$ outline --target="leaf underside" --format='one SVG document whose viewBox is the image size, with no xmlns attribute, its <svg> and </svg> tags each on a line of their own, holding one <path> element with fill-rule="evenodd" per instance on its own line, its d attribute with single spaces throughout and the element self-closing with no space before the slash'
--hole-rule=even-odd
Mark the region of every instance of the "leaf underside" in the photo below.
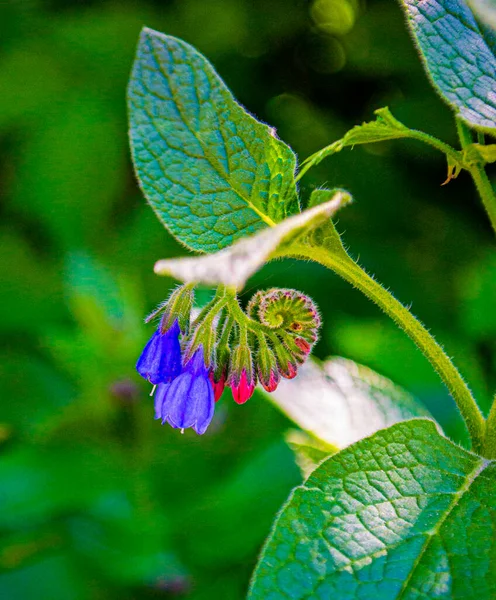
<svg viewBox="0 0 496 600">
<path fill-rule="evenodd" d="M 128 90 L 131 148 L 138 179 L 147 199 L 161 220 L 175 237 L 188 247 L 198 251 L 212 252 L 230 245 L 237 239 L 279 222 L 288 216 L 299 212 L 294 175 L 296 161 L 293 151 L 275 136 L 274 130 L 256 120 L 241 107 L 207 60 L 187 43 L 145 27 L 141 34 Z"/>
<path fill-rule="evenodd" d="M 402 4 L 406 12 L 409 25 L 417 42 L 428 72 L 435 86 L 444 98 L 465 121 L 475 127 L 490 131 L 496 127 L 496 59 L 493 53 L 494 48 L 493 39 L 477 22 L 467 5 L 461 0 L 402 0 Z"/>
<path fill-rule="evenodd" d="M 321 441 L 341 449 L 389 425 L 415 417 L 429 417 L 429 412 L 407 392 L 384 377 L 365 367 L 347 359 L 335 357 L 321 363 L 311 360 L 300 367 L 298 377 L 293 380 L 282 380 L 278 387 L 268 398 L 302 429 Z"/>
<path fill-rule="evenodd" d="M 495 542 L 496 510 L 496 464 L 463 450 L 439 434 L 433 421 L 415 419 L 397 424 L 355 444 L 329 458 L 315 470 L 305 484 L 295 489 L 279 515 L 255 573 L 249 598 L 253 600 L 353 599 L 368 600 L 424 600 L 433 598 L 477 600 L 488 600 L 496 597 L 496 546 Z"/>
<path fill-rule="evenodd" d="M 350 195 L 343 191 L 337 191 L 331 199 L 326 202 L 288 218 L 274 227 L 237 241 L 235 244 L 216 253 L 205 256 L 161 260 L 156 263 L 154 269 L 157 274 L 164 275 L 170 275 L 186 283 L 200 283 L 213 286 L 221 284 L 241 289 L 245 284 L 248 278 L 276 255 L 278 249 L 283 246 L 290 246 L 291 242 L 311 232 L 320 226 L 330 223 L 330 219 L 337 210 L 351 201 Z"/>
</svg>

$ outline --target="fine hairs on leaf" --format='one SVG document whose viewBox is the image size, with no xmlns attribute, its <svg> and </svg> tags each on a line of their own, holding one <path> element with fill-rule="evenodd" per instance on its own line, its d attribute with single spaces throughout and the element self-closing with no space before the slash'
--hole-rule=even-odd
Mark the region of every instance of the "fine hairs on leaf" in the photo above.
<svg viewBox="0 0 496 600">
<path fill-rule="evenodd" d="M 144 27 L 141 34 L 128 90 L 131 150 L 138 179 L 145 195 L 159 218 L 177 239 L 191 249 L 202 252 L 213 252 L 229 246 L 238 239 L 275 224 L 300 211 L 294 179 L 295 157 L 291 149 L 277 138 L 272 128 L 257 121 L 240 106 L 207 60 L 187 43 Z"/>
</svg>

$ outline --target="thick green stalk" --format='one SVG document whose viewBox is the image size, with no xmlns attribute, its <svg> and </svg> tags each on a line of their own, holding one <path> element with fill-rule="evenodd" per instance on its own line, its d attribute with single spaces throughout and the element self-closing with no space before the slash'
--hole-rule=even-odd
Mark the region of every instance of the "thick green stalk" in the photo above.
<svg viewBox="0 0 496 600">
<path fill-rule="evenodd" d="M 490 221 L 493 229 L 496 234 L 496 195 L 483 165 L 478 164 L 474 164 L 466 167 L 470 173 L 483 204 Z M 461 145 L 463 149 L 473 143 L 472 135 L 470 130 L 460 118 L 456 119 L 457 130 Z"/>
<path fill-rule="evenodd" d="M 441 347 L 423 325 L 393 296 L 344 253 L 333 253 L 322 247 L 302 245 L 291 247 L 291 254 L 300 257 L 311 259 L 325 266 L 335 272 L 362 292 L 379 306 L 385 313 L 393 319 L 416 344 L 433 366 L 453 397 L 464 419 L 471 438 L 474 451 L 481 452 L 485 431 L 485 422 L 481 412 L 467 385 L 458 371 Z"/>
<path fill-rule="evenodd" d="M 495 395 L 493 402 L 486 424 L 486 433 L 483 448 L 482 454 L 486 457 L 492 459 L 496 459 L 496 397 Z"/>
</svg>

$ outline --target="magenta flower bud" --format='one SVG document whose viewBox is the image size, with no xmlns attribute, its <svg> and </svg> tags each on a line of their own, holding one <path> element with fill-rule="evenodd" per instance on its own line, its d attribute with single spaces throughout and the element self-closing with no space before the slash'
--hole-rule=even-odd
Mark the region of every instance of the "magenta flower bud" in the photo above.
<svg viewBox="0 0 496 600">
<path fill-rule="evenodd" d="M 258 379 L 265 390 L 269 393 L 275 391 L 280 381 L 280 375 L 277 364 L 277 361 L 273 351 L 269 347 L 263 335 L 259 339 L 259 349 L 256 362 Z"/>
<path fill-rule="evenodd" d="M 255 381 L 253 377 L 248 375 L 245 369 L 243 369 L 239 382 L 237 385 L 233 383 L 231 385 L 232 392 L 234 400 L 238 404 L 242 404 L 246 402 L 252 395 L 254 391 L 255 387 Z"/>
<path fill-rule="evenodd" d="M 259 379 L 261 384 L 267 392 L 271 393 L 271 392 L 275 391 L 280 381 L 280 376 L 278 372 L 271 371 L 268 380 L 266 378 L 265 380 L 261 379 L 259 374 Z"/>
<path fill-rule="evenodd" d="M 215 374 L 212 370 L 209 376 L 213 389 L 214 393 L 214 399 L 216 403 L 221 397 L 224 391 L 226 384 L 226 377 L 224 371 L 220 376 L 220 378 L 217 382 Z"/>
<path fill-rule="evenodd" d="M 274 346 L 274 351 L 276 356 L 277 362 L 278 370 L 282 377 L 289 379 L 294 378 L 297 374 L 297 362 L 294 356 L 282 342 Z"/>
<path fill-rule="evenodd" d="M 285 369 L 281 369 L 281 374 L 284 378 L 289 379 L 293 379 L 297 374 L 297 368 L 294 364 L 289 362 L 286 367 Z"/>
<path fill-rule="evenodd" d="M 295 343 L 306 356 L 310 353 L 311 347 L 310 343 L 306 340 L 300 337 L 298 337 L 294 339 Z"/>
<path fill-rule="evenodd" d="M 249 347 L 245 344 L 240 344 L 233 350 L 227 384 L 231 387 L 234 399 L 236 403 L 241 404 L 247 401 L 251 396 L 255 388 L 256 382 L 253 370 L 252 356 Z"/>
</svg>

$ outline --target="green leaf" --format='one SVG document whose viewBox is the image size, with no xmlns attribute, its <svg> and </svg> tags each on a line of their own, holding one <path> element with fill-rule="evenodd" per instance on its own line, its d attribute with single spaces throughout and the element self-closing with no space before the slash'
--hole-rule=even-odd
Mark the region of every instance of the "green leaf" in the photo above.
<svg viewBox="0 0 496 600">
<path fill-rule="evenodd" d="M 496 558 L 493 541 L 496 518 L 496 464 L 467 452 L 440 435 L 432 421 L 416 419 L 395 425 L 359 442 L 326 460 L 303 485 L 295 489 L 278 517 L 255 573 L 249 598 L 253 600 L 353 599 L 382 600 L 416 600 L 430 598 L 491 600 L 496 594 Z"/>
<path fill-rule="evenodd" d="M 299 179 L 309 168 L 318 164 L 326 157 L 341 151 L 343 148 L 360 144 L 372 143 L 401 138 L 408 137 L 410 130 L 404 125 L 393 117 L 388 108 L 384 107 L 373 112 L 377 115 L 377 120 L 370 122 L 365 122 L 352 128 L 340 139 L 307 158 L 302 164 L 302 168 L 298 177 Z M 314 203 L 318 200 L 312 198 Z M 312 195 L 321 190 L 316 190 Z"/>
<path fill-rule="evenodd" d="M 356 145 L 381 142 L 394 139 L 407 138 L 414 139 L 428 144 L 446 154 L 448 162 L 448 181 L 457 176 L 463 166 L 462 161 L 462 154 L 440 140 L 421 131 L 408 128 L 391 114 L 388 107 L 384 107 L 373 112 L 377 117 L 375 121 L 363 123 L 352 128 L 340 139 L 307 158 L 303 163 L 297 178 L 298 180 L 312 167 L 320 163 L 323 159 L 340 151 L 347 147 L 352 148 Z M 317 204 L 322 195 L 323 190 L 316 190 L 312 193 L 309 205 Z"/>
<path fill-rule="evenodd" d="M 299 369 L 298 377 L 293 380 L 282 380 L 278 387 L 268 398 L 293 421 L 302 429 L 320 441 L 340 449 L 363 438 L 386 426 L 414 417 L 430 415 L 426 409 L 409 394 L 386 378 L 363 366 L 343 358 L 331 358 L 322 363 L 313 360 L 306 363 Z"/>
<path fill-rule="evenodd" d="M 337 210 L 351 201 L 351 197 L 348 193 L 341 191 L 335 193 L 334 197 L 325 203 L 288 218 L 274 227 L 267 229 L 245 239 L 240 240 L 230 247 L 208 256 L 192 257 L 160 260 L 155 265 L 154 271 L 160 275 L 170 275 L 186 283 L 192 282 L 215 286 L 221 284 L 241 289 L 252 274 L 262 267 L 264 263 L 275 257 L 281 248 L 286 248 L 295 240 L 303 237 L 314 229 L 331 222 L 330 218 Z"/>
<path fill-rule="evenodd" d="M 479 129 L 490 130 L 496 128 L 496 97 L 494 92 L 496 84 L 496 62 L 492 40 L 478 24 L 469 8 L 460 0 L 402 0 L 409 26 L 415 38 L 428 74 L 434 85 L 449 104 L 468 124 Z"/>
<path fill-rule="evenodd" d="M 213 252 L 230 245 L 239 238 L 276 224 L 288 216 L 299 212 L 294 175 L 296 161 L 292 150 L 276 137 L 273 129 L 257 121 L 240 106 L 207 60 L 193 48 L 181 40 L 144 28 L 141 34 L 128 91 L 132 156 L 140 184 L 149 202 L 159 218 L 173 235 L 189 248 L 199 251 Z"/>
</svg>

